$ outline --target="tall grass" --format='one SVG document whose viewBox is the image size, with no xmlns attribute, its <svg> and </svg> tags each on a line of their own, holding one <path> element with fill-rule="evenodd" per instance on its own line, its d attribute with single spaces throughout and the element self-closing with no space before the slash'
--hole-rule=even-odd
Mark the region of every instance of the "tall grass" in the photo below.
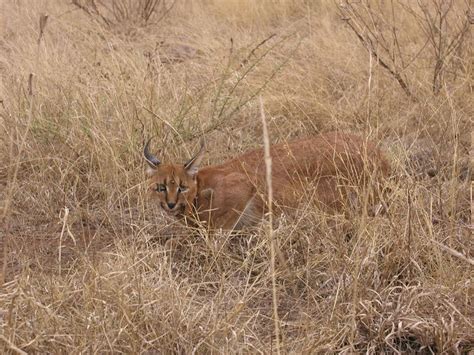
<svg viewBox="0 0 474 355">
<path fill-rule="evenodd" d="M 473 252 L 469 159 L 472 106 L 473 55 L 470 35 L 444 69 L 443 82 L 438 94 L 433 93 L 433 53 L 423 48 L 426 38 L 412 16 L 400 14 L 399 39 L 406 55 L 420 53 L 404 72 L 415 100 L 411 99 L 340 18 L 339 10 L 332 1 L 179 1 L 159 23 L 120 28 L 103 25 L 67 2 L 47 0 L 35 2 L 3 2 L 0 6 L 0 171 L 2 270 L 3 285 L 0 294 L 0 346 L 3 352 L 232 352 L 448 352 L 470 352 L 473 342 L 472 268 Z M 326 214 L 308 197 L 294 214 L 282 216 L 273 224 L 272 236 L 283 253 L 286 267 L 277 262 L 273 271 L 264 227 L 244 236 L 188 229 L 162 216 L 156 207 L 146 202 L 144 164 L 141 153 L 145 136 L 158 135 L 160 157 L 165 161 L 185 161 L 203 135 L 209 151 L 206 163 L 216 163 L 263 144 L 258 95 L 263 96 L 268 135 L 274 143 L 330 130 L 353 131 L 380 143 L 393 164 L 393 174 L 387 185 L 387 213 L 370 218 L 364 213 Z M 462 12 L 465 2 L 455 0 L 452 5 Z M 44 13 L 49 15 L 41 30 L 38 25 Z M 166 241 L 177 240 L 172 249 Z M 271 301 L 278 294 L 277 308 Z"/>
</svg>

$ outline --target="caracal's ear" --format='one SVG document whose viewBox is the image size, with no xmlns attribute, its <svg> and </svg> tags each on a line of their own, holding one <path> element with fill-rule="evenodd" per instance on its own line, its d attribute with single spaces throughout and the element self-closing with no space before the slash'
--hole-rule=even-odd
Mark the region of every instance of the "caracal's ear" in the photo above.
<svg viewBox="0 0 474 355">
<path fill-rule="evenodd" d="M 146 171 L 146 172 L 149 176 L 153 175 L 156 171 L 161 162 L 157 157 L 150 153 L 149 148 L 150 143 L 153 137 L 147 141 L 143 151 L 144 157 L 147 162 L 149 166 Z"/>
<path fill-rule="evenodd" d="M 185 162 L 184 167 L 186 171 L 189 175 L 194 177 L 197 173 L 199 168 L 199 166 L 203 158 L 205 153 L 205 148 L 204 141 L 205 140 L 201 139 L 200 144 L 200 149 L 198 153 L 186 163 Z"/>
<path fill-rule="evenodd" d="M 154 176 L 153 175 L 157 172 L 157 168 L 153 168 L 149 166 L 147 166 L 145 172 L 148 177 Z"/>
</svg>

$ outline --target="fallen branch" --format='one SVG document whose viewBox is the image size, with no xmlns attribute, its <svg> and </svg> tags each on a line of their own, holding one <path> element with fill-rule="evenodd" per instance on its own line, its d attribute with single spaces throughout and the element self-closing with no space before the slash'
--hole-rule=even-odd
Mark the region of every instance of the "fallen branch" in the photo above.
<svg viewBox="0 0 474 355">
<path fill-rule="evenodd" d="M 457 257 L 461 259 L 474 266 L 474 259 L 469 258 L 463 254 L 433 239 L 432 241 L 439 247 L 453 256 Z"/>
</svg>

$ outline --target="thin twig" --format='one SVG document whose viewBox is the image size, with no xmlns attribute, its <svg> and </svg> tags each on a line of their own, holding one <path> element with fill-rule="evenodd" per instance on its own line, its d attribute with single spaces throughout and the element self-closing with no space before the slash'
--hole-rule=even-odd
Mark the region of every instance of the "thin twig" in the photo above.
<svg viewBox="0 0 474 355">
<path fill-rule="evenodd" d="M 37 41 L 38 45 L 40 44 L 44 34 L 44 30 L 46 26 L 48 18 L 48 15 L 46 14 L 42 14 L 40 15 L 39 24 L 39 35 Z"/>
<path fill-rule="evenodd" d="M 268 216 L 267 237 L 270 242 L 271 262 L 272 291 L 273 307 L 274 327 L 276 343 L 276 350 L 277 354 L 280 354 L 280 326 L 278 312 L 278 299 L 276 283 L 275 254 L 276 256 L 276 242 L 273 233 L 273 198 L 272 175 L 272 160 L 270 150 L 270 143 L 263 103 L 261 96 L 259 97 L 260 107 L 260 111 L 262 123 L 264 147 L 264 157 L 266 169 L 267 199 L 268 197 Z"/>
<path fill-rule="evenodd" d="M 274 32 L 273 34 L 272 34 L 263 40 L 253 48 L 246 58 L 241 62 L 240 67 L 243 67 L 248 63 L 252 56 L 254 56 L 255 53 L 258 48 L 259 48 L 276 35 Z"/>
<path fill-rule="evenodd" d="M 64 209 L 64 214 L 62 228 L 59 240 L 58 260 L 59 275 L 61 275 L 62 267 L 62 248 L 63 248 L 62 244 L 65 230 L 66 230 L 68 215 L 69 217 L 69 210 L 66 206 Z"/>
</svg>

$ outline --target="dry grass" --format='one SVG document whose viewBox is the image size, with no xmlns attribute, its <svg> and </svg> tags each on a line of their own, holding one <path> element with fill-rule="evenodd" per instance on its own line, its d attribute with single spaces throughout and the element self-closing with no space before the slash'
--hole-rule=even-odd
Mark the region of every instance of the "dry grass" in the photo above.
<svg viewBox="0 0 474 355">
<path fill-rule="evenodd" d="M 474 342 L 473 267 L 474 249 L 470 211 L 472 196 L 468 159 L 473 110 L 474 56 L 471 35 L 450 60 L 439 95 L 432 94 L 432 55 L 415 20 L 400 10 L 399 46 L 412 63 L 403 69 L 414 98 L 407 97 L 395 79 L 364 49 L 339 16 L 334 2 L 230 0 L 178 1 L 170 13 L 156 24 L 103 26 L 66 1 L 5 1 L 0 4 L 0 197 L 3 282 L 0 295 L 1 352 L 108 352 L 211 353 L 234 352 L 422 352 L 469 353 Z M 265 229 L 243 236 L 184 229 L 167 220 L 145 202 L 142 147 L 145 136 L 159 135 L 163 160 L 184 160 L 203 135 L 209 148 L 208 163 L 218 162 L 263 143 L 258 97 L 263 96 L 270 138 L 275 142 L 334 129 L 357 132 L 383 144 L 395 169 L 390 183 L 389 210 L 385 216 L 369 217 L 362 213 L 331 216 L 304 202 L 294 215 L 281 218 L 272 229 L 289 267 L 276 264 L 274 287 Z M 278 294 L 279 342 L 275 338 L 272 293 Z M 172 252 L 163 247 L 170 234 L 181 234 L 180 242 Z M 465 2 L 454 1 L 455 9 L 464 12 Z M 47 12 L 48 20 L 39 29 L 40 15 Z"/>
</svg>

